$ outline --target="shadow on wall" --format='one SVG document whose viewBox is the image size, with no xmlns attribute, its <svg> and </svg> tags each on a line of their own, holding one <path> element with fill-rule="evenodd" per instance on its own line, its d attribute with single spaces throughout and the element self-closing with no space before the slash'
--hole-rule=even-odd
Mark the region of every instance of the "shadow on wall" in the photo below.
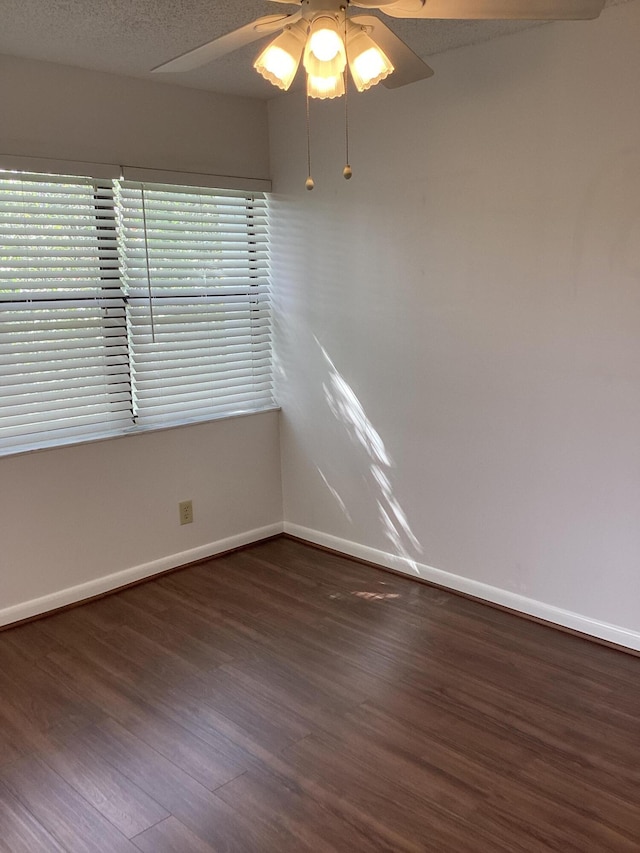
<svg viewBox="0 0 640 853">
<path fill-rule="evenodd" d="M 393 493 L 390 472 L 394 463 L 388 454 L 382 439 L 367 416 L 361 403 L 351 387 L 339 372 L 328 354 L 315 335 L 315 342 L 319 348 L 327 368 L 327 380 L 322 384 L 326 403 L 337 421 L 343 426 L 352 442 L 366 452 L 369 465 L 366 478 L 373 491 L 378 495 L 376 499 L 378 514 L 385 536 L 392 543 L 394 553 L 401 559 L 404 566 L 419 574 L 418 566 L 409 549 L 421 554 L 423 549 L 411 529 L 404 511 Z M 323 472 L 318 468 L 319 474 L 349 521 L 351 517 L 347 507 L 337 491 L 328 481 Z"/>
</svg>

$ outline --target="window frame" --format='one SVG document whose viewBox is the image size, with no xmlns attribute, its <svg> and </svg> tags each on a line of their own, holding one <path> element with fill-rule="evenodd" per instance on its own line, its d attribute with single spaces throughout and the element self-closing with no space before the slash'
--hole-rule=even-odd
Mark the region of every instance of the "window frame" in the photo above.
<svg viewBox="0 0 640 853">
<path fill-rule="evenodd" d="M 273 380 L 270 344 L 269 349 L 269 368 L 270 396 L 268 401 L 256 406 L 232 408 L 207 414 L 188 415 L 188 409 L 165 423 L 137 424 L 133 385 L 134 381 L 131 341 L 128 341 L 126 357 L 126 371 L 122 371 L 122 362 L 118 363 L 119 353 L 114 353 L 118 386 L 122 386 L 122 373 L 128 376 L 130 422 L 125 426 L 119 425 L 114 428 L 101 424 L 81 435 L 66 436 L 47 430 L 27 438 L 19 437 L 9 445 L 0 446 L 0 457 L 65 446 L 82 444 L 160 430 L 177 428 L 211 421 L 245 416 L 279 409 L 272 392 Z M 120 241 L 119 230 L 121 226 L 116 209 L 116 184 L 123 182 L 113 178 L 93 178 L 89 175 L 64 175 L 62 171 L 50 172 L 21 171 L 14 168 L 0 171 L 0 180 L 20 172 L 26 179 L 30 175 L 50 178 L 50 183 L 55 184 L 56 179 L 75 177 L 93 182 L 96 207 L 96 239 L 100 261 L 101 230 L 108 231 L 110 245 L 115 234 Z M 113 282 L 113 273 L 117 267 L 122 307 L 106 305 L 101 306 L 104 317 L 105 345 L 109 347 L 107 330 L 112 312 L 125 311 L 124 323 L 129 327 L 129 300 L 122 268 L 123 260 L 119 248 L 116 261 L 113 257 L 112 250 L 104 253 L 102 270 L 111 275 L 105 275 L 105 281 Z M 253 192 L 243 187 L 236 190 L 246 196 L 246 232 L 248 244 L 255 238 L 253 212 Z M 198 182 L 193 180 L 203 176 L 188 176 L 188 182 L 179 184 L 167 183 L 167 187 L 177 191 L 183 189 L 196 192 Z M 256 298 L 255 302 L 249 301 L 249 312 L 264 311 L 264 304 Z M 100 212 L 110 205 L 111 211 L 102 227 L 99 223 L 101 219 Z M 262 187 L 256 192 L 265 199 L 268 209 L 268 195 Z M 154 173 L 150 177 L 163 177 L 167 174 L 175 179 L 177 173 Z M 255 273 L 250 265 L 249 279 L 255 278 L 258 284 L 257 266 Z M 110 299 L 115 294 L 112 283 L 108 288 Z M 111 374 L 107 370 L 104 375 L 107 384 Z M 120 168 L 119 172 L 127 177 L 125 168 Z M 0 158 L 0 170 L 5 165 Z M 248 349 L 254 359 L 251 344 Z M 215 188 L 207 187 L 208 192 Z M 134 170 L 138 173 L 146 170 Z M 268 236 L 266 246 L 268 252 Z M 269 325 L 270 333 L 273 325 Z M 270 270 L 267 275 L 270 280 Z"/>
</svg>

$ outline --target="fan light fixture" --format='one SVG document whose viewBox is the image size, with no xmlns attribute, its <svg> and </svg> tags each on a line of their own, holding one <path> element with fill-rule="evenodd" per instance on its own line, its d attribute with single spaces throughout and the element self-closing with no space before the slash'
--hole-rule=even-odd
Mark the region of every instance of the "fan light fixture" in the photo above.
<svg viewBox="0 0 640 853">
<path fill-rule="evenodd" d="M 307 94 L 309 98 L 325 99 L 345 96 L 345 74 L 347 61 L 356 89 L 361 92 L 380 82 L 393 72 L 394 67 L 384 52 L 368 34 L 366 28 L 349 22 L 330 12 L 321 11 L 309 23 L 304 18 L 289 26 L 261 52 L 254 64 L 254 68 L 266 79 L 274 85 L 286 91 L 290 88 L 302 58 L 307 77 Z M 341 9 L 341 14 L 346 16 L 346 11 Z"/>
<path fill-rule="evenodd" d="M 434 71 L 384 23 L 384 17 L 420 20 L 438 19 L 468 21 L 511 20 L 515 21 L 586 20 L 598 18 L 606 0 L 273 0 L 273 2 L 299 7 L 294 13 L 266 15 L 154 67 L 153 72 L 177 72 L 190 71 L 271 34 L 280 33 L 260 54 L 254 64 L 259 74 L 275 86 L 285 91 L 290 89 L 302 60 L 306 72 L 307 178 L 305 186 L 312 190 L 311 163 L 310 100 L 344 97 L 346 163 L 342 175 L 348 179 L 353 175 L 349 160 L 349 139 L 348 92 L 350 75 L 357 90 L 363 92 L 382 81 L 386 88 L 393 89 L 432 77 Z M 352 6 L 365 11 L 351 15 Z M 377 9 L 383 16 L 369 14 Z"/>
<path fill-rule="evenodd" d="M 309 99 L 333 99 L 347 95 L 347 77 L 349 69 L 357 91 L 363 92 L 386 78 L 395 68 L 385 53 L 368 34 L 373 29 L 348 20 L 346 6 L 328 10 L 320 5 L 324 0 L 314 0 L 311 13 L 292 24 L 285 25 L 284 30 L 260 53 L 253 66 L 269 82 L 286 92 L 291 86 L 302 60 L 306 74 L 307 118 L 307 145 L 308 175 L 305 185 L 308 190 L 313 189 L 314 183 L 311 173 Z M 349 164 L 349 143 L 348 116 L 345 108 L 346 164 L 342 173 L 347 180 L 351 178 L 352 170 Z"/>
<path fill-rule="evenodd" d="M 358 92 L 362 92 L 377 84 L 387 77 L 394 71 L 394 67 L 387 56 L 367 33 L 365 28 L 350 24 L 347 35 L 347 52 L 351 74 Z"/>
<path fill-rule="evenodd" d="M 308 56 L 305 56 L 305 66 L 309 71 L 309 67 L 306 63 L 311 56 L 321 62 L 328 62 L 337 58 L 343 69 L 346 62 L 345 51 L 343 41 L 338 29 L 337 22 L 333 16 L 327 15 L 319 15 L 312 21 L 307 44 Z"/>
<path fill-rule="evenodd" d="M 307 27 L 304 21 L 299 21 L 294 24 L 286 26 L 282 33 L 261 52 L 254 64 L 254 68 L 268 81 L 286 92 L 290 87 L 297 72 L 307 37 Z"/>
<path fill-rule="evenodd" d="M 307 94 L 309 98 L 328 99 L 344 96 L 345 92 L 344 73 L 331 76 L 323 76 L 307 75 Z"/>
<path fill-rule="evenodd" d="M 344 41 L 338 29 L 337 21 L 333 16 L 322 14 L 314 18 L 310 27 L 308 39 L 305 47 L 303 63 L 307 74 L 307 92 L 309 97 L 322 98 L 331 98 L 344 94 L 344 81 L 341 86 L 338 78 L 342 78 L 347 62 Z"/>
</svg>

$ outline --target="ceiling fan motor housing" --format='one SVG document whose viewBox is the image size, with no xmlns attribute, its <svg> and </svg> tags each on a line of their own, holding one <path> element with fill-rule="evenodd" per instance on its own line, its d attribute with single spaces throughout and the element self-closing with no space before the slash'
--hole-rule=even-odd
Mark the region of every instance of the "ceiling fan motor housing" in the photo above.
<svg viewBox="0 0 640 853">
<path fill-rule="evenodd" d="M 338 18 L 346 10 L 347 0 L 302 0 L 301 9 L 303 19 L 312 20 L 320 13 L 328 14 L 333 14 Z"/>
</svg>

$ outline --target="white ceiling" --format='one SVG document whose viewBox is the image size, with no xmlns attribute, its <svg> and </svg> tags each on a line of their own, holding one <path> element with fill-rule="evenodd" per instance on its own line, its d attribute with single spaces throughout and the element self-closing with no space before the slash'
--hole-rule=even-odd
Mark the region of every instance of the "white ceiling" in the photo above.
<svg viewBox="0 0 640 853">
<path fill-rule="evenodd" d="M 149 69 L 177 55 L 245 24 L 262 15 L 290 11 L 295 8 L 260 0 L 89 0 L 0 0 L 0 53 L 49 61 L 91 69 L 177 83 L 186 86 L 261 98 L 272 98 L 278 91 L 253 71 L 251 64 L 260 47 L 260 41 L 196 71 L 182 74 L 151 75 Z M 481 42 L 539 24 L 511 22 L 420 21 L 387 19 L 392 29 L 423 58 L 464 45 Z M 626 0 L 608 0 L 607 5 L 613 5 Z"/>
</svg>

